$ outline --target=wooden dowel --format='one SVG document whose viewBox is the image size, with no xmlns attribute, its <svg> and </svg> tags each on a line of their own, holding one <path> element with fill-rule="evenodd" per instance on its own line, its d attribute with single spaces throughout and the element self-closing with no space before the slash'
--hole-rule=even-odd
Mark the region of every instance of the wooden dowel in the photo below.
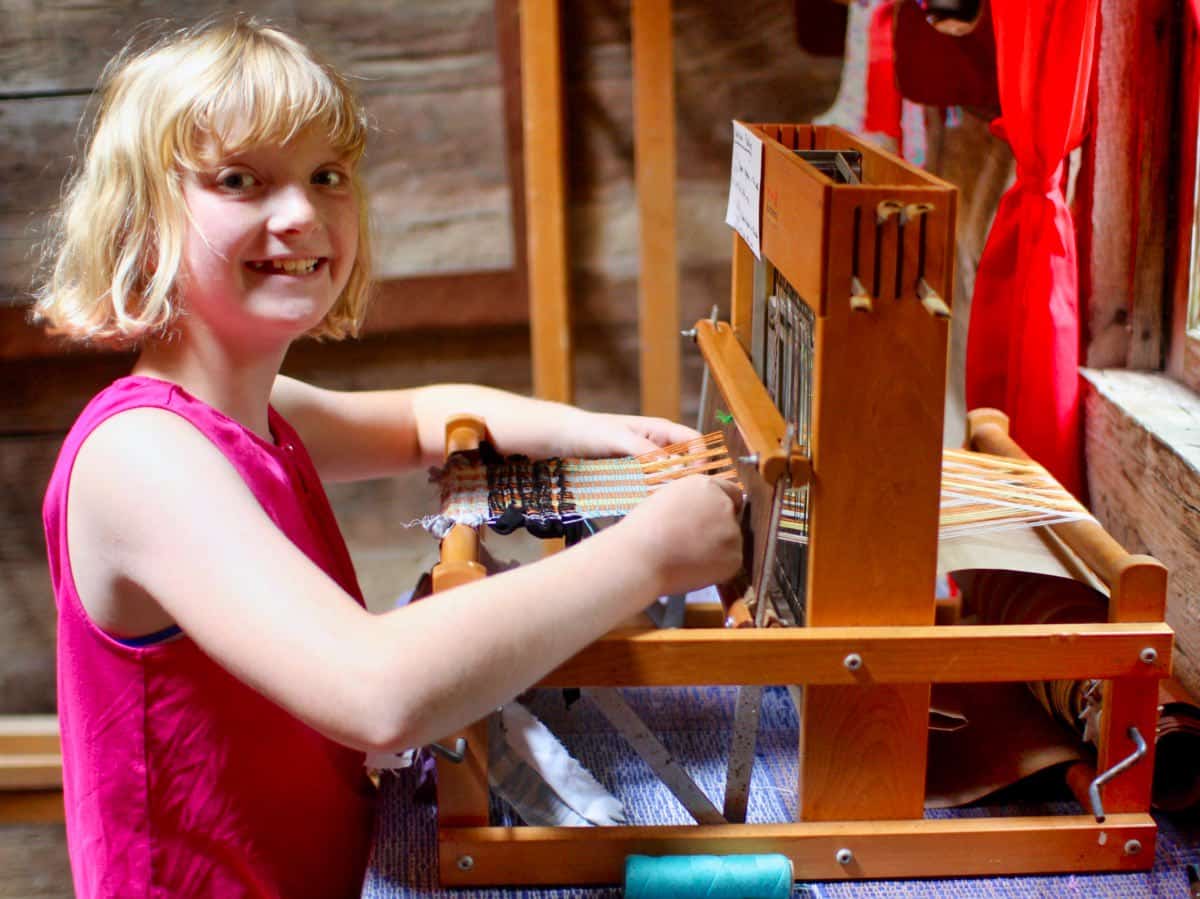
<svg viewBox="0 0 1200 899">
<path fill-rule="evenodd" d="M 1129 565 L 1130 554 L 1095 521 L 1077 521 L 1050 526 L 1056 535 L 1110 588 L 1117 586 L 1123 570 Z M 1030 460 L 1029 456 L 1010 437 L 1007 430 L 1007 418 L 997 410 L 974 410 L 968 414 L 968 439 L 971 446 L 994 455 Z"/>
<path fill-rule="evenodd" d="M 455 452 L 476 450 L 486 436 L 486 426 L 483 418 L 467 413 L 459 413 L 448 418 L 445 425 L 446 445 L 446 456 Z"/>
</svg>

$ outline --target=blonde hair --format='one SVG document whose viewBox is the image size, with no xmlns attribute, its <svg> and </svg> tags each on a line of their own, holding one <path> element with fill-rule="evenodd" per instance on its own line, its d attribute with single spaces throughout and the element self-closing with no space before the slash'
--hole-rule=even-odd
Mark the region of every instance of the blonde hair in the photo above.
<svg viewBox="0 0 1200 899">
<path fill-rule="evenodd" d="M 205 24 L 173 34 L 143 52 L 122 51 L 105 69 L 94 127 L 84 161 L 69 181 L 45 255 L 47 274 L 38 292 L 32 316 L 56 333 L 99 342 L 135 344 L 150 334 L 166 334 L 179 312 L 178 285 L 188 216 L 180 182 L 183 171 L 200 169 L 215 140 L 223 153 L 234 153 L 266 143 L 284 144 L 312 126 L 323 129 L 337 153 L 355 164 L 364 152 L 367 130 L 366 118 L 344 77 L 291 36 L 245 17 Z M 370 277 L 369 235 L 360 178 L 356 165 L 353 181 L 361 216 L 356 260 L 344 290 L 322 322 L 310 334 L 338 338 L 356 333 L 365 313 Z"/>
</svg>

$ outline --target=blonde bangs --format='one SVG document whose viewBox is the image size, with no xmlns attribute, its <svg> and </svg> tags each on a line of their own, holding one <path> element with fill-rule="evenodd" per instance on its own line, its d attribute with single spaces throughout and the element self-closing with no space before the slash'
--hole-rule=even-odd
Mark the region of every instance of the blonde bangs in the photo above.
<svg viewBox="0 0 1200 899">
<path fill-rule="evenodd" d="M 135 344 L 150 334 L 165 334 L 180 311 L 177 293 L 188 216 L 178 179 L 181 171 L 202 169 L 217 154 L 233 154 L 262 144 L 281 145 L 314 128 L 325 134 L 338 155 L 353 165 L 364 153 L 368 129 L 365 114 L 343 76 L 286 33 L 245 18 L 180 31 L 140 54 L 122 53 L 105 72 L 95 124 L 85 160 L 68 185 L 45 256 L 47 272 L 32 315 L 53 332 L 82 340 Z M 370 257 L 365 202 L 356 165 L 353 176 L 362 216 L 356 260 L 346 289 L 312 336 L 338 338 L 356 334 L 364 316 L 370 279 Z"/>
<path fill-rule="evenodd" d="M 178 163 L 193 169 L 203 164 L 215 141 L 220 153 L 232 155 L 259 145 L 286 145 L 302 133 L 314 129 L 326 135 L 337 154 L 355 163 L 363 154 L 367 132 L 366 119 L 343 76 L 310 56 L 304 47 L 289 36 L 272 28 L 254 32 L 236 32 L 212 50 L 218 54 L 209 70 L 211 83 L 196 91 L 179 118 Z"/>
</svg>

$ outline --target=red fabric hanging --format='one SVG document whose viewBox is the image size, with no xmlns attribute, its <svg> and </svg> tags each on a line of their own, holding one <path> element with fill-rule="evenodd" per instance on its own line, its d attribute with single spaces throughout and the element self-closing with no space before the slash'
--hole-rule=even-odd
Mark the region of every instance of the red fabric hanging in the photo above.
<svg viewBox="0 0 1200 899">
<path fill-rule="evenodd" d="M 992 128 L 1011 145 L 1016 160 L 1017 180 L 1002 198 L 977 271 L 967 345 L 966 398 L 969 409 L 989 405 L 1009 414 L 1013 438 L 1076 495 L 1082 494 L 1082 470 L 1078 368 L 1079 352 L 1078 279 L 1074 225 L 1061 189 L 1064 159 L 1082 140 L 1088 90 L 1096 41 L 1098 0 L 1047 0 L 1035 4 L 1020 0 L 993 0 L 1001 116 Z"/>
<path fill-rule="evenodd" d="M 884 134 L 900 143 L 902 136 L 901 120 L 902 112 L 902 98 L 896 85 L 893 40 L 896 4 L 892 2 L 883 2 L 873 11 L 868 28 L 868 59 L 863 130 L 868 133 Z"/>
</svg>

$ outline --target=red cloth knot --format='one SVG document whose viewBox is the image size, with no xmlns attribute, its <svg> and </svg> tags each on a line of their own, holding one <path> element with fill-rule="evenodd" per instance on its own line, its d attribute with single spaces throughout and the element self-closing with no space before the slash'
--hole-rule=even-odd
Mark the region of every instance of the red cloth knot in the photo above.
<svg viewBox="0 0 1200 899">
<path fill-rule="evenodd" d="M 1026 171 L 1018 163 L 1016 182 L 1022 189 L 1049 197 L 1056 196 L 1061 196 L 1064 166 L 1061 162 L 1051 172 L 1047 173 L 1036 171 Z"/>
</svg>

